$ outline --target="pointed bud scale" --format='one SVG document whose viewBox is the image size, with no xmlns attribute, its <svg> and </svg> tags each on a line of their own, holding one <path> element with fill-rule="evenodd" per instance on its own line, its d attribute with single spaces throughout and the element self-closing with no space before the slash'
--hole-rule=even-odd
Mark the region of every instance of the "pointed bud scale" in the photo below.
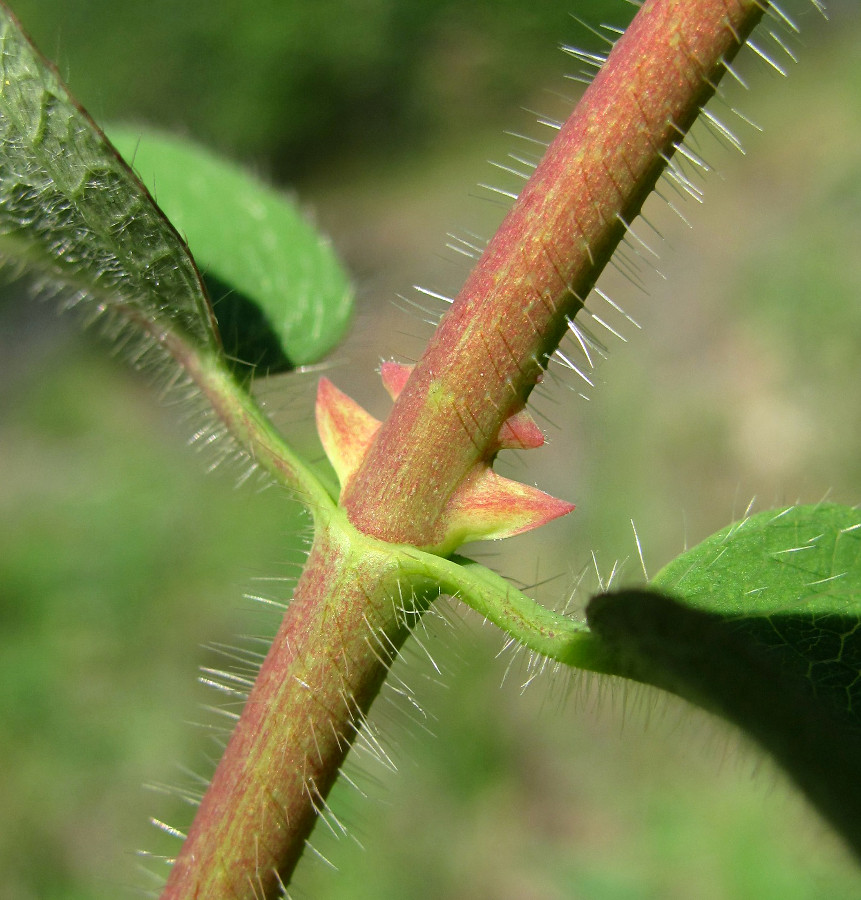
<svg viewBox="0 0 861 900">
<path fill-rule="evenodd" d="M 509 417 L 502 425 L 498 437 L 498 445 L 500 449 L 532 449 L 540 447 L 544 444 L 545 439 L 542 431 L 529 413 L 524 409 Z"/>
<path fill-rule="evenodd" d="M 325 452 L 337 475 L 342 488 L 358 467 L 381 423 L 368 413 L 357 403 L 341 391 L 328 379 L 324 377 L 319 381 L 316 406 L 316 420 L 318 433 Z"/>
<path fill-rule="evenodd" d="M 435 548 L 435 552 L 450 553 L 464 542 L 506 538 L 535 528 L 574 510 L 574 505 L 554 498 L 538 489 L 497 475 L 486 461 L 479 460 L 451 497 L 443 514 L 444 540 Z M 319 384 L 316 409 L 317 427 L 324 449 L 338 476 L 342 490 L 357 469 L 371 444 L 381 423 L 327 379 L 322 377 Z M 489 448 L 489 460 L 500 449 L 530 449 L 544 444 L 544 434 L 524 408 L 510 416 L 501 426 L 496 445 Z M 397 400 L 413 370 L 413 366 L 392 362 L 381 364 L 380 373 L 384 386 L 393 400 Z"/>
<path fill-rule="evenodd" d="M 457 546 L 467 541 L 499 539 L 519 534 L 540 526 L 572 511 L 575 505 L 554 498 L 535 488 L 499 476 L 484 464 L 480 464 L 475 472 L 465 479 L 449 502 L 446 511 L 447 545 Z"/>
<path fill-rule="evenodd" d="M 393 401 L 397 400 L 415 366 L 390 361 L 382 363 L 380 373 L 384 387 Z"/>
</svg>

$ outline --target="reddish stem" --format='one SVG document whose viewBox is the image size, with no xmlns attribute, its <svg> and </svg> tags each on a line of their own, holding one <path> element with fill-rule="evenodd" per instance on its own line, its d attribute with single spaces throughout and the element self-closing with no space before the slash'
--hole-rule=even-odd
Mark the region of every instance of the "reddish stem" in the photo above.
<svg viewBox="0 0 861 900">
<path fill-rule="evenodd" d="M 362 532 L 395 542 L 430 548 L 441 544 L 441 517 L 457 486 L 480 459 L 486 458 L 504 420 L 523 404 L 572 315 L 576 313 L 674 149 L 723 72 L 722 61 L 730 59 L 763 13 L 756 0 L 652 0 L 646 3 L 550 149 L 445 318 L 341 500 L 351 520 Z M 401 590 L 392 552 L 370 540 L 357 550 L 348 548 L 346 535 L 322 525 L 290 607 L 172 873 L 164 898 L 254 898 L 277 895 L 279 877 L 286 881 L 355 734 L 356 714 L 369 707 L 390 662 L 380 647 L 397 648 L 408 631 L 392 600 Z"/>
<path fill-rule="evenodd" d="M 723 61 L 731 58 L 764 12 L 755 0 L 650 0 L 643 7 L 549 149 L 457 297 L 340 501 L 358 529 L 386 540 L 432 549 L 444 540 L 444 507 L 479 458 L 486 458 L 504 420 L 524 403 L 548 358 L 565 333 L 568 319 L 575 315 L 666 164 L 724 71 Z"/>
<path fill-rule="evenodd" d="M 346 541 L 324 528 L 319 531 L 290 605 L 170 875 L 162 900 L 274 897 L 288 880 L 360 725 L 417 613 L 402 609 L 415 595 L 400 586 L 398 567 L 384 554 L 365 548 L 357 561 Z"/>
</svg>

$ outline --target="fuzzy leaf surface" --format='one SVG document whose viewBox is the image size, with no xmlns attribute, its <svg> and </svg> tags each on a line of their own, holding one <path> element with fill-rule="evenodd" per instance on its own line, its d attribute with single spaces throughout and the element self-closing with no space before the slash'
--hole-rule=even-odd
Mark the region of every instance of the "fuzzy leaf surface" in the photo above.
<svg viewBox="0 0 861 900">
<path fill-rule="evenodd" d="M 93 316 L 112 309 L 151 333 L 161 328 L 173 328 L 198 348 L 214 348 L 219 344 L 215 323 L 202 280 L 185 243 L 93 121 L 72 97 L 54 69 L 31 44 L 10 12 L 0 5 L 0 258 L 33 269 L 52 283 L 63 285 L 71 301 L 86 301 Z"/>
<path fill-rule="evenodd" d="M 227 356 L 264 374 L 318 361 L 342 339 L 351 318 L 353 296 L 349 281 L 329 242 L 319 234 L 290 199 L 238 167 L 186 139 L 133 128 L 111 128 L 110 139 L 156 197 L 158 203 L 189 244 L 209 290 Z"/>
<path fill-rule="evenodd" d="M 669 564 L 654 579 L 653 586 L 679 598 L 692 607 L 717 614 L 761 644 L 780 666 L 803 677 L 813 697 L 833 711 L 845 724 L 861 733 L 861 514 L 853 508 L 829 504 L 763 512 L 720 531 Z"/>
<path fill-rule="evenodd" d="M 827 504 L 764 512 L 724 529 L 676 559 L 657 575 L 647 591 L 625 591 L 594 598 L 586 611 L 590 627 L 616 657 L 619 673 L 663 687 L 726 717 L 747 731 L 774 755 L 853 846 L 861 854 L 861 782 L 856 775 L 861 754 L 861 514 L 853 508 Z"/>
</svg>

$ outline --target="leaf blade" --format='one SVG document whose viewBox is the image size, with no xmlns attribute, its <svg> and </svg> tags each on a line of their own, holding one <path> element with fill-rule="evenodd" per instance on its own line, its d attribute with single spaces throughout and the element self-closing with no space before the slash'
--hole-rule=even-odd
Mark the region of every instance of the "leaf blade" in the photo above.
<svg viewBox="0 0 861 900">
<path fill-rule="evenodd" d="M 328 241 L 317 232 L 290 199 L 230 162 L 185 139 L 148 130 L 120 127 L 110 129 L 110 138 L 156 196 L 159 204 L 188 242 L 210 288 L 226 352 L 248 366 L 271 372 L 318 361 L 342 339 L 351 321 L 353 293 L 348 279 Z"/>
<path fill-rule="evenodd" d="M 831 503 L 764 512 L 722 530 L 672 561 L 655 578 L 647 590 L 629 590 L 594 597 L 587 607 L 587 621 L 619 674 L 669 690 L 736 723 L 773 755 L 861 856 L 861 781 L 856 777 L 861 753 L 861 516 L 856 509 Z"/>
<path fill-rule="evenodd" d="M 773 755 L 823 815 L 861 857 L 861 781 L 857 777 L 858 761 L 861 757 L 861 734 L 833 715 L 831 708 L 816 701 L 803 677 L 781 665 L 758 641 L 715 615 L 688 606 L 672 597 L 652 590 L 626 590 L 594 597 L 587 608 L 587 618 L 592 632 L 615 663 L 618 674 L 668 690 L 733 722 Z"/>
<path fill-rule="evenodd" d="M 833 503 L 766 511 L 720 531 L 667 565 L 655 578 L 651 585 L 683 600 L 685 605 L 718 615 L 762 645 L 785 668 L 805 678 L 815 698 L 832 707 L 835 715 L 861 734 L 861 518 L 857 510 Z"/>
<path fill-rule="evenodd" d="M 215 349 L 220 339 L 201 276 L 183 240 L 94 122 L 73 98 L 50 63 L 37 51 L 7 8 L 0 8 L 0 257 L 30 267 L 71 289 L 76 299 L 88 298 L 95 314 L 111 309 L 151 330 L 167 324 L 200 348 Z"/>
</svg>

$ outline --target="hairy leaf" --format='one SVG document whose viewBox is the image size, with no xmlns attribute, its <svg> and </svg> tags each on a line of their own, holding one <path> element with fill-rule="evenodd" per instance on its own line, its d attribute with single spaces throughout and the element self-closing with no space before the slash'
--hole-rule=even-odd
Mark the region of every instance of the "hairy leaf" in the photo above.
<svg viewBox="0 0 861 900">
<path fill-rule="evenodd" d="M 215 347 L 218 341 L 215 324 L 202 281 L 187 247 L 131 170 L 122 161 L 97 126 L 71 96 L 54 69 L 30 43 L 9 11 L 0 5 L 0 258 L 28 265 L 69 289 L 73 300 L 88 299 L 93 315 L 112 309 L 152 331 L 166 327 L 174 328 L 199 347 Z"/>
<path fill-rule="evenodd" d="M 595 598 L 586 610 L 590 626 L 617 657 L 620 673 L 669 689 L 736 722 L 775 755 L 819 807 L 861 854 L 861 782 L 856 775 L 861 753 L 861 513 L 845 506 L 823 504 L 761 513 L 722 530 L 672 562 L 651 582 L 656 591 L 627 591 Z"/>
<path fill-rule="evenodd" d="M 764 512 L 724 529 L 670 563 L 655 578 L 652 585 L 679 598 L 692 607 L 718 614 L 766 647 L 770 657 L 806 680 L 812 695 L 852 728 L 861 732 L 861 515 L 856 509 L 829 504 Z"/>
<path fill-rule="evenodd" d="M 316 361 L 340 341 L 348 325 L 352 309 L 352 293 L 349 282 L 329 243 L 321 237 L 290 200 L 233 164 L 184 139 L 131 128 L 110 129 L 111 139 L 156 197 L 159 205 L 187 240 L 207 283 L 227 355 L 259 371 L 270 372 Z"/>
</svg>

